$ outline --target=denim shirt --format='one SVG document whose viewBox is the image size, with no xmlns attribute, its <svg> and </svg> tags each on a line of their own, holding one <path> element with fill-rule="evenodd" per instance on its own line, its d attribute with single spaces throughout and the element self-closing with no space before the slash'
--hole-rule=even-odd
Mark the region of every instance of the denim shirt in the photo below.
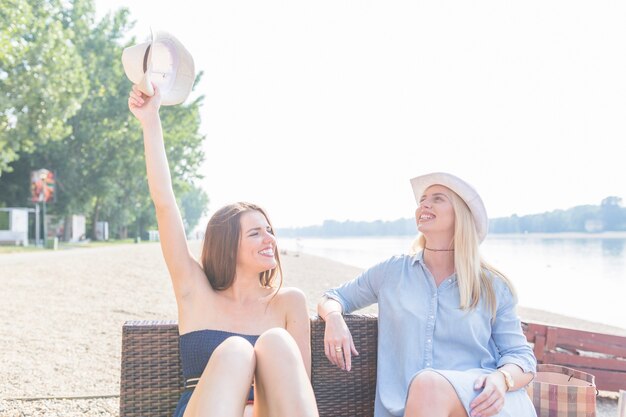
<svg viewBox="0 0 626 417">
<path fill-rule="evenodd" d="M 497 301 L 495 321 L 485 303 L 482 299 L 476 308 L 464 311 L 460 309 L 460 298 L 456 275 L 450 276 L 437 287 L 434 279 L 423 260 L 423 251 L 413 256 L 404 255 L 393 257 L 365 271 L 355 279 L 325 293 L 326 297 L 336 300 L 341 304 L 345 314 L 378 302 L 378 355 L 375 417 L 402 415 L 409 385 L 414 375 L 419 371 L 426 368 L 463 371 L 473 369 L 481 369 L 490 372 L 507 363 L 516 364 L 525 372 L 536 372 L 536 359 L 523 333 L 520 321 L 515 310 L 516 303 L 508 286 L 499 278 L 492 278 Z"/>
</svg>

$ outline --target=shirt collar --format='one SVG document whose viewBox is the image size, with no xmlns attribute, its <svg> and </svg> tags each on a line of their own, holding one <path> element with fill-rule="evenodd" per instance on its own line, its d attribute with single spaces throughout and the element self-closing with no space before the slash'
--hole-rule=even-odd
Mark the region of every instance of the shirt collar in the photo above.
<svg viewBox="0 0 626 417">
<path fill-rule="evenodd" d="M 422 250 L 413 255 L 411 264 L 414 266 L 418 263 L 422 265 L 425 268 L 427 268 L 424 261 L 423 256 L 424 251 Z M 446 282 L 450 281 L 450 283 L 455 282 L 457 281 L 457 277 L 455 272 Z"/>
<path fill-rule="evenodd" d="M 419 262 L 420 264 L 424 265 L 423 254 L 423 250 L 419 250 L 414 256 L 413 254 L 412 265 L 414 265 Z"/>
</svg>

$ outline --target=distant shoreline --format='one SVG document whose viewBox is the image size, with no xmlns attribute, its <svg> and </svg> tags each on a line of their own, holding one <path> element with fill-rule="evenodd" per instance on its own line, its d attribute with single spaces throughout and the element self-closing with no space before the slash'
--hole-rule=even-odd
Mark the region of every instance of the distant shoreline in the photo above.
<svg viewBox="0 0 626 417">
<path fill-rule="evenodd" d="M 583 238 L 596 239 L 626 239 L 626 231 L 612 231 L 608 232 L 591 233 L 579 232 L 567 232 L 545 233 L 489 233 L 488 238 L 498 238 L 502 237 L 509 238 L 516 238 L 523 237 L 547 239 L 551 238 L 560 239 L 579 239 Z"/>
<path fill-rule="evenodd" d="M 626 231 L 611 231 L 609 232 L 590 233 L 582 232 L 566 232 L 544 233 L 500 233 L 490 232 L 486 239 L 495 238 L 528 238 L 551 239 L 626 239 Z M 331 235 L 305 236 L 284 236 L 285 238 L 294 239 L 333 239 L 356 238 L 409 238 L 417 236 L 408 234 L 406 235 Z"/>
</svg>

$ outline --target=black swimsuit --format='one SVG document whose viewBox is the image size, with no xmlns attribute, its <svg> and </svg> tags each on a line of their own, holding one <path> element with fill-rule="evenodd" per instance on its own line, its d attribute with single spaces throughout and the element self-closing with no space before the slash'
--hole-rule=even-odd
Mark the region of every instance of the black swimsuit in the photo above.
<svg viewBox="0 0 626 417">
<path fill-rule="evenodd" d="M 184 334 L 179 337 L 180 356 L 185 389 L 180 398 L 173 417 L 182 417 L 195 386 L 206 366 L 212 354 L 217 347 L 228 338 L 234 336 L 240 336 L 247 340 L 254 345 L 259 336 L 255 335 L 247 335 L 224 331 L 206 329 L 191 332 Z M 254 400 L 254 394 L 251 387 L 248 399 L 249 402 Z"/>
</svg>

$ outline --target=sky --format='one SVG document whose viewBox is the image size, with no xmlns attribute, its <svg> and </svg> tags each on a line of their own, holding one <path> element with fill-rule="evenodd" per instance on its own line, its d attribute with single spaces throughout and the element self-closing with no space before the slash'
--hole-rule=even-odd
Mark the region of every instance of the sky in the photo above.
<svg viewBox="0 0 626 417">
<path fill-rule="evenodd" d="M 626 198 L 626 165 L 622 149 L 626 131 L 626 2 L 569 0 L 510 2 L 500 1 L 279 0 L 195 1 L 96 0 L 97 16 L 127 6 L 136 25 L 130 34 L 142 41 L 148 37 L 151 28 L 169 31 L 192 53 L 197 70 L 205 73 L 193 96 L 204 94 L 201 131 L 205 136 L 201 186 L 210 197 L 210 213 L 233 201 L 251 201 L 266 208 L 276 228 L 321 224 L 325 219 L 362 221 L 389 220 L 412 217 L 416 203 L 408 180 L 413 177 L 435 171 L 451 172 L 472 184 L 481 193 L 490 217 L 532 214 L 584 204 L 598 204 L 607 196 Z"/>
</svg>

